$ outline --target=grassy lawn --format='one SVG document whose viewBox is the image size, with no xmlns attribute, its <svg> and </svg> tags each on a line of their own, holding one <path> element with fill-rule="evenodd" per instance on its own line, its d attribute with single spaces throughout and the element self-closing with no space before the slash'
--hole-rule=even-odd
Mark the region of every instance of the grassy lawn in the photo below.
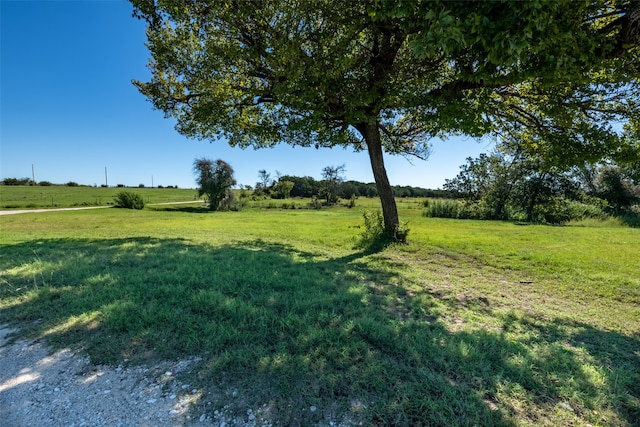
<svg viewBox="0 0 640 427">
<path fill-rule="evenodd" d="M 133 211 L 116 209 L 5 216 L 0 218 L 0 321 L 21 325 L 23 335 L 45 337 L 55 347 L 67 346 L 85 351 L 97 363 L 141 363 L 158 358 L 177 359 L 194 354 L 203 357 L 187 382 L 203 390 L 201 403 L 210 413 L 227 404 L 240 415 L 248 410 L 276 425 L 328 425 L 330 419 L 348 425 L 539 426 L 578 425 L 629 426 L 640 425 L 640 229 L 606 226 L 545 226 L 423 218 L 417 201 L 400 201 L 401 217 L 408 221 L 410 243 L 372 253 L 356 248 L 365 202 L 373 207 L 377 202 L 362 200 L 357 207 L 314 210 L 252 208 L 239 212 L 210 213 L 194 208 L 176 206 Z"/>
<path fill-rule="evenodd" d="M 193 201 L 197 193 L 194 189 L 156 188 L 120 188 L 50 186 L 0 186 L 0 209 L 18 209 L 55 208 L 111 205 L 116 194 L 124 190 L 141 194 L 147 204 L 154 203 Z"/>
</svg>

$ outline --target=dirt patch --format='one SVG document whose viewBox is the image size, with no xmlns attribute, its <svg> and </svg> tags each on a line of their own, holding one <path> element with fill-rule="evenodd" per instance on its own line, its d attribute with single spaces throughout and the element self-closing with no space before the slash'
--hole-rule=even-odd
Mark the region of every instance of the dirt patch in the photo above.
<svg viewBox="0 0 640 427">
<path fill-rule="evenodd" d="M 5 327 L 0 329 L 0 418 L 4 427 L 55 426 L 149 426 L 220 425 L 222 420 L 212 419 L 205 414 L 192 414 L 190 406 L 201 398 L 201 391 L 175 379 L 175 375 L 187 370 L 197 362 L 196 358 L 173 362 L 164 362 L 152 366 L 114 367 L 92 365 L 88 359 L 67 349 L 53 353 L 39 340 L 8 342 L 8 338 L 14 330 Z"/>
</svg>

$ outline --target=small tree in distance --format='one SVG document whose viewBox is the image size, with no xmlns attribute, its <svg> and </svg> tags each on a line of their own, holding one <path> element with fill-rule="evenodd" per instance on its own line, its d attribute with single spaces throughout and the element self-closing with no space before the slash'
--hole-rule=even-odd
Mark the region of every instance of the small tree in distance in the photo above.
<svg viewBox="0 0 640 427">
<path fill-rule="evenodd" d="M 226 200 L 232 199 L 231 187 L 237 183 L 233 177 L 234 171 L 230 165 L 221 159 L 214 161 L 205 158 L 195 159 L 193 168 L 196 175 L 196 182 L 198 186 L 198 196 L 205 195 L 209 202 L 209 209 L 214 211 L 219 210 Z"/>
<path fill-rule="evenodd" d="M 260 181 L 256 184 L 256 188 L 267 189 L 271 186 L 272 182 L 270 173 L 269 173 L 264 169 L 260 170 L 259 171 L 259 177 Z"/>
<path fill-rule="evenodd" d="M 338 201 L 338 194 L 337 194 L 339 186 L 344 180 L 345 165 L 338 166 L 327 166 L 322 170 L 323 184 L 321 193 L 326 202 L 327 205 L 331 205 Z"/>
<path fill-rule="evenodd" d="M 288 199 L 294 186 L 294 182 L 286 180 L 280 179 L 273 184 L 273 193 L 272 197 L 278 199 Z"/>
</svg>

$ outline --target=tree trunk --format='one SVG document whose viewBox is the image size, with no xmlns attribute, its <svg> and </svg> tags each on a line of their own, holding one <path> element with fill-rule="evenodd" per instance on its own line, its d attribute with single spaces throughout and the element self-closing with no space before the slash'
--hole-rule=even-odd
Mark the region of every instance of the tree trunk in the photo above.
<svg viewBox="0 0 640 427">
<path fill-rule="evenodd" d="M 399 227 L 399 218 L 396 204 L 392 189 L 385 169 L 383 155 L 380 133 L 377 123 L 363 123 L 356 127 L 363 136 L 367 145 L 368 151 L 376 185 L 381 202 L 385 229 L 388 236 L 393 240 L 404 240 L 404 236 L 398 236 L 397 232 Z"/>
</svg>

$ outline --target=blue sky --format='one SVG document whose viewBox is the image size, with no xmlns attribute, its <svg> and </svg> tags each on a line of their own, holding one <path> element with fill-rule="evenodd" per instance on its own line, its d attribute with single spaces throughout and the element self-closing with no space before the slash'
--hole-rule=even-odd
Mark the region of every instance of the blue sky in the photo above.
<svg viewBox="0 0 640 427">
<path fill-rule="evenodd" d="M 234 168 L 237 181 L 244 185 L 254 185 L 258 180 L 258 170 L 265 169 L 272 173 L 314 177 L 320 180 L 322 168 L 329 165 L 346 165 L 346 179 L 371 182 L 373 178 L 367 154 L 341 149 L 320 149 L 293 147 L 283 144 L 273 149 L 245 150 L 229 147 L 224 141 L 210 142 L 186 139 L 174 130 L 174 123 L 153 108 L 131 83 L 132 79 L 146 80 L 150 76 L 146 66 L 149 55 L 145 45 L 144 23 L 131 17 L 132 7 L 127 1 L 0 1 L 1 28 L 0 119 L 0 177 L 31 177 L 33 164 L 36 180 L 63 183 L 70 181 L 91 185 L 104 185 L 107 167 L 109 185 L 177 185 L 181 187 L 194 187 L 193 160 L 200 157 L 225 160 Z M 467 156 L 475 157 L 491 148 L 488 142 L 479 143 L 472 139 L 454 138 L 445 141 L 433 141 L 433 155 L 426 161 L 415 159 L 410 163 L 403 157 L 386 156 L 387 171 L 392 184 L 434 188 L 441 187 L 445 179 L 454 177 Z"/>
</svg>

